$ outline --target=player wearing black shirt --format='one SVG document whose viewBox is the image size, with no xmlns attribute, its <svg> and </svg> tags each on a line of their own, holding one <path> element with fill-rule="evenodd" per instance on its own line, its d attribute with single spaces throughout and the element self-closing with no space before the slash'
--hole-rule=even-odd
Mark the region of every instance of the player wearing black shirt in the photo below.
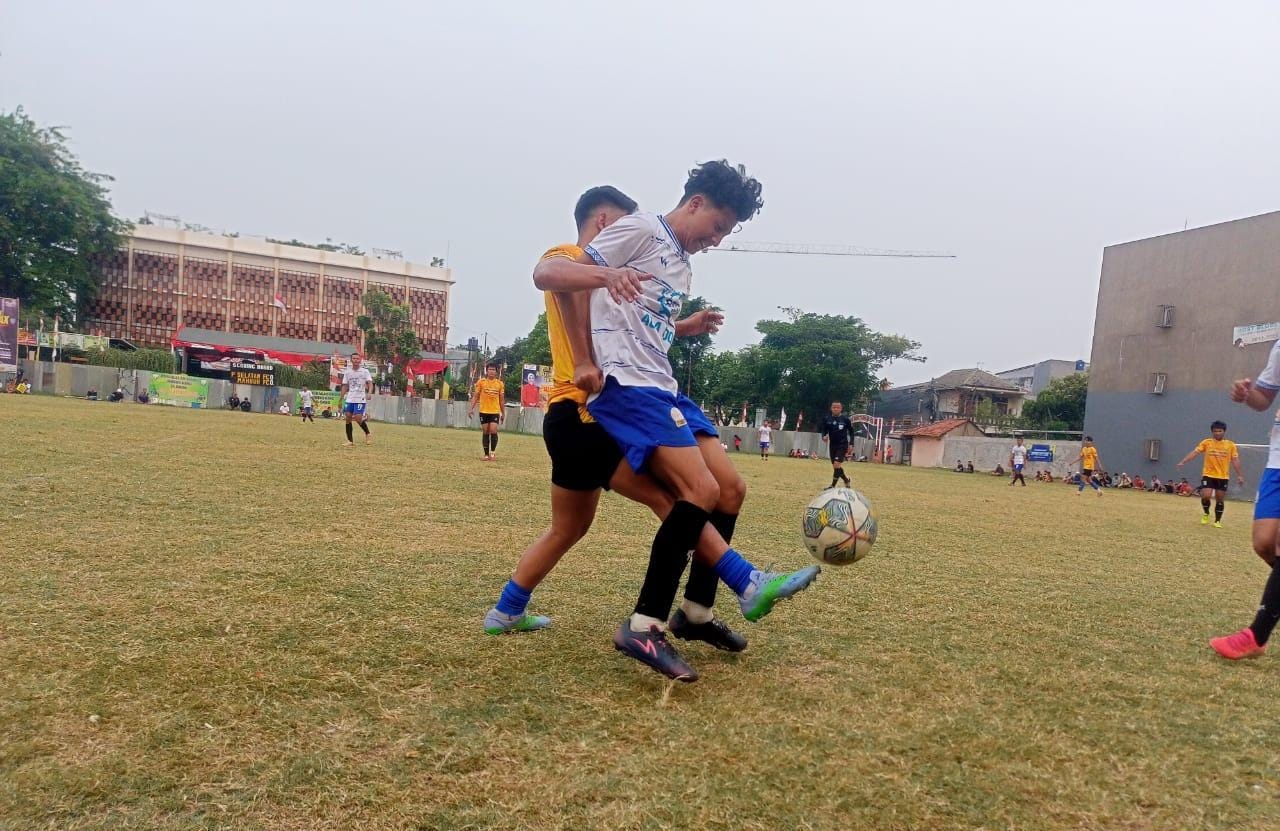
<svg viewBox="0 0 1280 831">
<path fill-rule="evenodd" d="M 830 414 L 824 418 L 820 428 L 821 440 L 829 443 L 830 457 L 833 467 L 833 475 L 830 487 L 835 487 L 838 480 L 842 479 L 846 487 L 851 486 L 851 482 L 843 470 L 842 464 L 848 452 L 852 436 L 852 425 L 849 418 L 842 414 L 842 402 L 832 402 Z"/>
</svg>

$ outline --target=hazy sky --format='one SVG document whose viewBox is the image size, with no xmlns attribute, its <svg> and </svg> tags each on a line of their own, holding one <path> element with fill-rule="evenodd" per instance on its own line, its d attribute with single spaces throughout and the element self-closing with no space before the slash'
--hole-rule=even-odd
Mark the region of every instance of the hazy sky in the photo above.
<svg viewBox="0 0 1280 831">
<path fill-rule="evenodd" d="M 720 349 L 756 342 L 755 322 L 785 306 L 861 317 L 873 328 L 918 339 L 928 363 L 891 366 L 887 375 L 899 385 L 977 363 L 995 371 L 1046 358 L 1088 358 L 1102 246 L 1280 208 L 1280 4 L 1271 2 L 921 3 L 695 2 L 645 5 L 551 2 L 43 2 L 0 2 L 0 110 L 23 106 L 40 123 L 64 125 L 87 168 L 114 175 L 113 204 L 128 219 L 148 209 L 226 230 L 402 250 L 416 262 L 448 252 L 455 278 L 449 343 L 488 332 L 491 346 L 527 332 L 542 305 L 528 275 L 542 250 L 572 237 L 572 202 L 589 185 L 614 183 L 653 211 L 672 208 L 692 164 L 719 156 L 743 163 L 764 183 L 765 210 L 737 239 L 947 250 L 955 260 L 899 260 L 707 253 L 694 258 L 695 289 L 727 312 Z"/>
</svg>

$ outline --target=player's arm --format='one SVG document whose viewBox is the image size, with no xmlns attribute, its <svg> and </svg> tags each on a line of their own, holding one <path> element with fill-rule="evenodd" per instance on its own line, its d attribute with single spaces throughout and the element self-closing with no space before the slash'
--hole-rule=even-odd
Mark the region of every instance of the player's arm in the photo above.
<svg viewBox="0 0 1280 831">
<path fill-rule="evenodd" d="M 675 322 L 674 328 L 676 337 L 683 337 L 696 336 L 704 334 L 716 334 L 724 321 L 724 315 L 718 308 L 712 307 L 701 310 Z"/>
<path fill-rule="evenodd" d="M 1237 474 L 1237 480 L 1240 485 L 1244 485 L 1245 479 L 1239 457 L 1238 451 L 1233 445 L 1232 452 L 1231 462 Z"/>
<path fill-rule="evenodd" d="M 628 267 L 614 268 L 598 265 L 587 253 L 578 258 L 571 258 L 566 255 L 551 256 L 540 261 L 534 270 L 533 279 L 535 286 L 541 290 L 559 293 L 586 292 L 603 287 L 616 303 L 631 302 L 641 294 L 643 281 L 651 279 L 651 275 Z"/>
<path fill-rule="evenodd" d="M 603 374 L 595 363 L 590 336 L 590 292 L 557 293 L 553 296 L 558 306 L 575 365 L 573 383 L 581 389 L 589 393 L 598 392 L 603 386 Z"/>
<path fill-rule="evenodd" d="M 479 399 L 480 393 L 479 380 L 473 387 L 472 394 L 469 405 L 468 417 L 473 416 Z"/>
<path fill-rule="evenodd" d="M 1195 448 L 1175 465 L 1179 468 L 1183 467 L 1186 463 L 1202 452 L 1203 445 L 1199 445 Z"/>
<path fill-rule="evenodd" d="M 1231 400 L 1237 403 L 1242 403 L 1257 411 L 1263 411 L 1269 408 L 1275 400 L 1278 390 L 1264 384 L 1261 378 L 1257 381 L 1246 378 L 1235 381 L 1231 389 L 1230 394 Z"/>
<path fill-rule="evenodd" d="M 506 410 L 505 403 L 505 386 L 503 382 L 499 381 L 498 399 L 499 413 L 499 424 L 505 424 L 505 414 Z"/>
</svg>

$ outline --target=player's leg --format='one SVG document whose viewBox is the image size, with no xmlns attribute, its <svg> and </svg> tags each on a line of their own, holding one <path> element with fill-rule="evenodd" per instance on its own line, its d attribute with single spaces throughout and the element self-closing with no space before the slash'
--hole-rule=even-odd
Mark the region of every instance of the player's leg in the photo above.
<svg viewBox="0 0 1280 831">
<path fill-rule="evenodd" d="M 550 618 L 539 615 L 528 615 L 526 611 L 532 592 L 546 577 L 560 560 L 588 531 L 594 518 L 600 494 L 599 490 L 575 491 L 552 484 L 551 489 L 552 518 L 550 526 L 522 553 L 512 576 L 504 587 L 497 603 L 486 615 L 484 627 L 487 634 L 537 630 L 550 625 Z"/>
<path fill-rule="evenodd" d="M 360 412 L 358 424 L 365 435 L 364 443 L 368 445 L 372 444 L 372 438 L 367 423 L 368 416 L 366 412 Z"/>
<path fill-rule="evenodd" d="M 1202 512 L 1201 525 L 1207 525 L 1210 521 L 1209 517 L 1210 511 L 1211 497 L 1213 494 L 1213 489 L 1208 485 L 1207 481 L 1202 479 L 1202 483 L 1200 491 L 1200 501 Z"/>
<path fill-rule="evenodd" d="M 731 544 L 737 521 L 746 493 L 746 483 L 728 457 L 716 436 L 703 432 L 697 435 L 698 447 L 704 462 L 719 486 L 719 497 L 711 513 L 709 522 L 727 546 Z M 691 566 L 678 620 L 672 619 L 677 624 L 689 623 L 696 625 L 713 621 L 716 589 L 719 580 L 714 565 L 701 560 L 695 560 Z"/>
<path fill-rule="evenodd" d="M 1214 515 L 1214 523 L 1215 527 L 1222 527 L 1221 522 L 1225 509 L 1225 501 L 1227 492 L 1224 487 L 1219 489 L 1214 489 L 1215 504 Z"/>
<path fill-rule="evenodd" d="M 346 440 L 346 447 L 354 447 L 352 424 L 353 411 L 350 405 L 344 405 L 344 412 Z"/>
<path fill-rule="evenodd" d="M 1254 621 L 1246 628 L 1232 634 L 1212 639 L 1209 644 L 1220 655 L 1229 659 L 1253 657 L 1261 654 L 1280 617 L 1280 469 L 1267 468 L 1260 483 L 1255 507 L 1252 537 L 1254 550 L 1271 568 Z"/>
<path fill-rule="evenodd" d="M 493 420 L 488 426 L 490 429 L 490 453 L 491 457 L 496 458 L 496 451 L 498 443 L 499 423 L 496 415 Z"/>
</svg>

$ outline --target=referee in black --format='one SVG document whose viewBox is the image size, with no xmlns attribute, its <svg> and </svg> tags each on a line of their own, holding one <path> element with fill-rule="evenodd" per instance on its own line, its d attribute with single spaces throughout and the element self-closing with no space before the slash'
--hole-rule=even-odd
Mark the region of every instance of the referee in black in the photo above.
<svg viewBox="0 0 1280 831">
<path fill-rule="evenodd" d="M 852 435 L 852 425 L 849 418 L 843 414 L 842 402 L 836 401 L 831 404 L 830 413 L 824 418 L 820 428 L 821 440 L 829 443 L 830 458 L 833 466 L 833 475 L 830 487 L 835 487 L 838 480 L 842 480 L 846 488 L 852 485 L 843 468 L 843 461 L 848 453 Z"/>
</svg>

